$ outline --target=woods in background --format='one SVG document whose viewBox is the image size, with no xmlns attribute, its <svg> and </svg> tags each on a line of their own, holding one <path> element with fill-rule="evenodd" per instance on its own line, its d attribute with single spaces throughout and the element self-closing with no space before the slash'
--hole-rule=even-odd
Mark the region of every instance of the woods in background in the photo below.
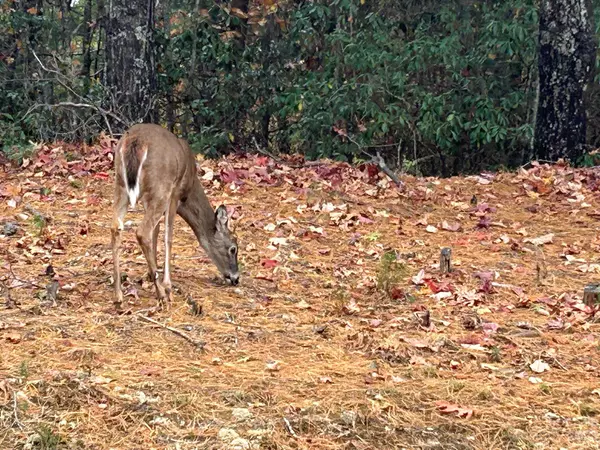
<svg viewBox="0 0 600 450">
<path fill-rule="evenodd" d="M 255 151 L 255 143 L 274 152 L 300 152 L 310 158 L 327 157 L 350 160 L 379 152 L 390 165 L 419 173 L 444 175 L 523 164 L 535 157 L 545 159 L 571 158 L 575 162 L 591 162 L 588 152 L 600 143 L 599 100 L 594 81 L 597 62 L 597 33 L 591 0 L 446 1 L 438 0 L 316 0 L 312 1 L 266 0 L 254 1 L 154 0 L 11 0 L 0 4 L 0 144 L 6 154 L 19 156 L 29 148 L 28 140 L 92 140 L 102 131 L 117 134 L 135 121 L 160 122 L 189 140 L 193 149 L 214 156 L 237 149 Z"/>
</svg>

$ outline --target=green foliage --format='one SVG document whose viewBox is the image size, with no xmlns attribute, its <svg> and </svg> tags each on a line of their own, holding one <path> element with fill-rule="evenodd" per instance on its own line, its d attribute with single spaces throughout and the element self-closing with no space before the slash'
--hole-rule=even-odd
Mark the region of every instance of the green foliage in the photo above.
<svg viewBox="0 0 600 450">
<path fill-rule="evenodd" d="M 378 290 L 391 297 L 394 288 L 406 277 L 407 269 L 405 265 L 397 260 L 396 251 L 390 251 L 383 254 L 381 258 L 376 277 L 376 285 Z"/>
<path fill-rule="evenodd" d="M 39 438 L 36 443 L 39 445 L 35 448 L 39 448 L 41 450 L 57 450 L 61 447 L 64 442 L 63 438 L 58 434 L 53 431 L 49 426 L 43 424 L 37 432 Z"/>
<path fill-rule="evenodd" d="M 346 0 L 276 3 L 278 9 L 260 13 L 261 24 L 245 24 L 220 3 L 207 0 L 171 0 L 160 5 L 156 13 L 156 55 L 159 89 L 158 104 L 162 123 L 189 139 L 192 149 L 214 157 L 234 149 L 254 151 L 254 137 L 261 146 L 280 152 L 298 151 L 310 158 L 323 157 L 354 161 L 364 151 L 379 150 L 388 162 L 411 173 L 453 173 L 519 165 L 530 156 L 537 67 L 536 55 L 538 3 L 533 0 L 467 2 L 455 0 L 447 1 L 403 2 Z M 94 109 L 59 106 L 60 102 L 104 104 L 107 96 L 101 77 L 104 62 L 102 50 L 106 37 L 101 28 L 93 28 L 89 45 L 99 50 L 89 54 L 94 61 L 88 74 L 80 69 L 85 61 L 86 29 L 81 22 L 86 2 L 81 0 L 66 16 L 50 6 L 33 13 L 16 8 L 0 7 L 0 76 L 0 147 L 19 159 L 31 140 L 63 139 L 72 140 L 87 139 L 106 129 L 105 118 Z M 49 68 L 62 75 L 42 70 L 33 54 L 35 49 Z M 96 0 L 90 2 L 94 15 L 100 15 Z M 203 14 L 189 13 L 198 5 Z"/>
<path fill-rule="evenodd" d="M 47 222 L 45 217 L 38 213 L 34 213 L 31 220 L 32 224 L 35 229 L 38 236 L 42 235 L 47 225 Z"/>
</svg>

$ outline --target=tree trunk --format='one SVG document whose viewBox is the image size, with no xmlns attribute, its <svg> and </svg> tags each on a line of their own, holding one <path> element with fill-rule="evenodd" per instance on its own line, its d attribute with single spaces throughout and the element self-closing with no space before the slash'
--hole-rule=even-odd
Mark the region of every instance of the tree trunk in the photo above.
<svg viewBox="0 0 600 450">
<path fill-rule="evenodd" d="M 584 102 L 584 89 L 592 66 L 595 60 L 595 45 L 585 0 L 542 0 L 540 9 L 538 69 L 539 73 L 539 100 L 537 109 L 534 144 L 535 157 L 554 161 L 564 157 L 574 161 L 584 154 L 586 139 L 586 118 Z"/>
<path fill-rule="evenodd" d="M 83 82 L 86 95 L 90 86 L 90 74 L 92 62 L 91 49 L 91 45 L 94 28 L 92 24 L 92 0 L 87 0 L 84 7 L 82 41 L 82 48 L 83 54 L 81 71 L 79 76 L 83 77 Z"/>
<path fill-rule="evenodd" d="M 111 97 L 109 105 L 113 112 L 130 124 L 142 122 L 157 122 L 156 96 L 157 88 L 155 53 L 153 34 L 154 26 L 154 0 L 107 0 L 106 33 L 106 53 L 105 82 Z M 122 123 L 115 123 L 115 129 L 120 132 L 126 126 Z"/>
</svg>

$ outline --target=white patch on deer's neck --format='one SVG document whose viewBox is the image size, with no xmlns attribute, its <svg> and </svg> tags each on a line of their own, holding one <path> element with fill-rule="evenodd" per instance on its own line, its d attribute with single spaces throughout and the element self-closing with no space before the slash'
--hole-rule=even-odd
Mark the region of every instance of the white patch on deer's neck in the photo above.
<svg viewBox="0 0 600 450">
<path fill-rule="evenodd" d="M 130 207 L 134 207 L 139 197 L 140 191 L 140 181 L 142 170 L 142 168 L 147 156 L 148 149 L 146 148 L 144 151 L 137 173 L 135 186 L 131 190 L 126 181 L 127 192 L 129 199 Z M 125 163 L 123 157 L 123 166 L 125 172 Z M 126 176 L 124 180 L 127 180 Z"/>
</svg>

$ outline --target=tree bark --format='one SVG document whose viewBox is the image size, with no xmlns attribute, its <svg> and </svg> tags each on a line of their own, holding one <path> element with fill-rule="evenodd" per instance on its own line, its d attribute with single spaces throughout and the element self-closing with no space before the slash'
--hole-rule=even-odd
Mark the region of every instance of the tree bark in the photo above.
<svg viewBox="0 0 600 450">
<path fill-rule="evenodd" d="M 534 154 L 538 159 L 555 160 L 565 158 L 575 161 L 584 154 L 586 141 L 586 117 L 584 99 L 584 89 L 589 80 L 589 74 L 595 61 L 595 49 L 593 33 L 585 0 L 542 0 L 540 8 L 538 71 L 539 69 L 539 100 L 537 108 L 534 144 Z"/>
<path fill-rule="evenodd" d="M 157 88 L 155 53 L 153 34 L 154 28 L 154 0 L 107 0 L 106 33 L 106 52 L 105 83 L 110 95 L 110 109 L 130 124 L 142 122 L 157 122 L 156 96 Z M 125 126 L 121 123 L 114 123 L 116 131 L 122 131 Z"/>
<path fill-rule="evenodd" d="M 92 62 L 91 47 L 94 27 L 92 24 L 92 0 L 87 0 L 84 7 L 82 40 L 82 48 L 83 54 L 82 63 L 82 67 L 79 75 L 82 77 L 86 95 L 89 89 L 90 83 L 90 74 Z"/>
</svg>

